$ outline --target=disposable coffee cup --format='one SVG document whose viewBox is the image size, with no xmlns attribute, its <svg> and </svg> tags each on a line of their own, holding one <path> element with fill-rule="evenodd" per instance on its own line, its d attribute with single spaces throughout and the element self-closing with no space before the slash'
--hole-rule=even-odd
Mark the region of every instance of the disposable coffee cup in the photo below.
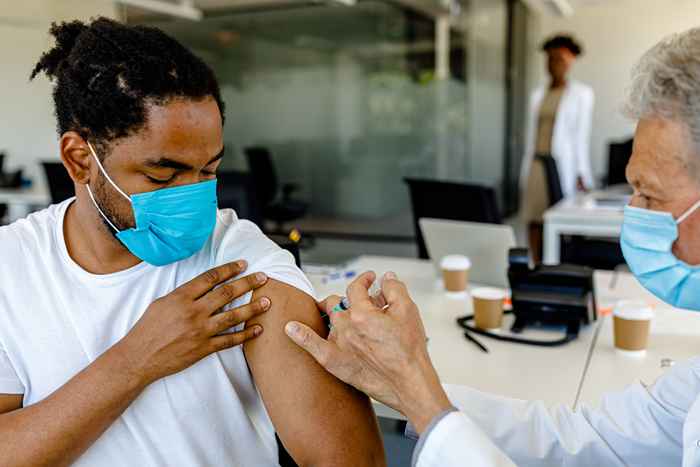
<svg viewBox="0 0 700 467">
<path fill-rule="evenodd" d="M 466 291 L 469 277 L 469 273 L 471 266 L 471 261 L 466 256 L 460 255 L 449 255 L 442 258 L 441 263 L 441 267 L 445 289 L 449 292 L 462 292 Z"/>
<path fill-rule="evenodd" d="M 504 290 L 493 288 L 485 287 L 473 289 L 471 293 L 473 301 L 473 306 L 475 326 L 480 329 L 492 331 L 501 328 L 503 315 L 503 305 L 506 294 Z"/>
<path fill-rule="evenodd" d="M 643 356 L 646 352 L 650 330 L 650 325 L 654 314 L 652 309 L 646 302 L 635 300 L 622 300 L 617 303 L 613 311 L 614 343 L 616 349 L 621 353 L 638 356 Z"/>
</svg>

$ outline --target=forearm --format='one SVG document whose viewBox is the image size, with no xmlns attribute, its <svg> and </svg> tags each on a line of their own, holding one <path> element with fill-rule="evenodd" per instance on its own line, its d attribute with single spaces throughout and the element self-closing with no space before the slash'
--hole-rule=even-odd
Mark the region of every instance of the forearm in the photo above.
<svg viewBox="0 0 700 467">
<path fill-rule="evenodd" d="M 99 437 L 120 415 L 140 393 L 145 386 L 145 380 L 132 370 L 128 361 L 123 356 L 118 343 L 44 400 L 31 406 L 0 415 L 0 464 L 7 467 L 32 466 L 60 466 L 69 465 L 94 443 Z"/>
<path fill-rule="evenodd" d="M 413 365 L 410 372 L 405 373 L 403 379 L 399 383 L 397 392 L 400 402 L 398 409 L 404 414 L 418 433 L 422 433 L 434 417 L 449 408 L 451 404 L 440 382 L 437 374 L 427 355 Z"/>
</svg>

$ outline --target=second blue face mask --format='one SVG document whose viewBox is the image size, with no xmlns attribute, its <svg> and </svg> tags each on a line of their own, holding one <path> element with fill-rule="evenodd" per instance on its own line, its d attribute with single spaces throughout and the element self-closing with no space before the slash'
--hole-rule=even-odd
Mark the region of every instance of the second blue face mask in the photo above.
<svg viewBox="0 0 700 467">
<path fill-rule="evenodd" d="M 663 301 L 676 307 L 700 311 L 700 266 L 691 266 L 677 258 L 671 250 L 678 237 L 678 225 L 700 207 L 700 200 L 676 220 L 670 213 L 627 206 L 624 211 L 624 219 L 621 236 L 621 246 L 626 261 L 630 269 L 643 286 Z"/>
<path fill-rule="evenodd" d="M 136 227 L 120 231 L 103 212 L 96 202 L 89 185 L 87 186 L 88 192 L 94 204 L 107 223 L 117 232 L 116 236 L 131 253 L 145 262 L 157 266 L 163 266 L 189 257 L 201 249 L 211 234 L 216 224 L 217 204 L 216 180 L 212 180 L 193 184 L 160 189 L 150 192 L 135 194 L 130 196 L 123 192 L 111 179 L 104 169 L 91 145 L 87 143 L 100 170 L 113 187 L 131 203 Z"/>
</svg>

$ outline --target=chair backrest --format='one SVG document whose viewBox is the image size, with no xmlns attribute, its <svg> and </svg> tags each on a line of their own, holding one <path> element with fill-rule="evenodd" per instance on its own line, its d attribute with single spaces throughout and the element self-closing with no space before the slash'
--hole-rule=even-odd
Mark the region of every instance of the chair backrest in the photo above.
<svg viewBox="0 0 700 467">
<path fill-rule="evenodd" d="M 43 167 L 50 194 L 52 204 L 59 203 L 75 195 L 75 190 L 73 181 L 68 174 L 65 168 L 61 162 L 50 162 L 46 161 L 41 163 Z"/>
<path fill-rule="evenodd" d="M 419 219 L 426 218 L 444 219 L 499 224 L 503 222 L 498 208 L 496 194 L 493 188 L 480 185 L 407 178 L 403 180 L 408 184 L 412 206 L 415 232 L 419 253 L 419 258 L 427 259 L 429 257 L 423 236 L 418 223 Z"/>
<path fill-rule="evenodd" d="M 609 143 L 608 170 L 606 182 L 608 186 L 626 183 L 626 169 L 632 153 L 633 147 L 633 138 L 626 141 L 618 143 Z"/>
<path fill-rule="evenodd" d="M 542 162 L 544 166 L 550 207 L 556 204 L 563 199 L 563 192 L 556 161 L 552 156 L 535 156 Z"/>
<path fill-rule="evenodd" d="M 249 173 L 237 171 L 219 171 L 217 174 L 217 193 L 219 208 L 230 208 L 235 210 L 239 218 L 250 220 L 260 227 L 262 227 L 262 215 L 252 177 Z"/>
<path fill-rule="evenodd" d="M 263 147 L 249 147 L 244 150 L 260 204 L 264 207 L 270 204 L 276 197 L 278 189 L 278 183 L 276 171 L 273 162 L 272 157 L 268 149 Z"/>
</svg>

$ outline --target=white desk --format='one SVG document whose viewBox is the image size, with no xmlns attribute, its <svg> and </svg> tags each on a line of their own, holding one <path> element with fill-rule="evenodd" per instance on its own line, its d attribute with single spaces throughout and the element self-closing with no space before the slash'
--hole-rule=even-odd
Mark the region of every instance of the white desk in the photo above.
<svg viewBox="0 0 700 467">
<path fill-rule="evenodd" d="M 392 270 L 406 283 L 413 298 L 419 308 L 430 340 L 428 344 L 430 355 L 443 382 L 468 386 L 484 391 L 516 398 L 545 401 L 548 405 L 561 404 L 572 406 L 583 371 L 586 356 L 592 342 L 594 326 L 587 326 L 582 329 L 578 339 L 561 347 L 544 348 L 500 342 L 475 336 L 491 350 L 488 354 L 482 352 L 464 338 L 461 330 L 455 322 L 455 318 L 471 312 L 471 302 L 449 299 L 435 282 L 437 276 L 432 264 L 426 261 L 375 256 L 362 256 L 351 263 L 351 269 L 358 272 L 373 270 L 379 274 Z M 581 401 L 588 405 L 596 404 L 603 393 L 618 390 L 640 379 L 650 383 L 664 371 L 659 364 L 662 358 L 681 360 L 700 354 L 700 313 L 677 310 L 665 305 L 649 293 L 629 273 L 619 273 L 614 288 L 610 288 L 612 272 L 598 270 L 595 277 L 597 299 L 600 308 L 608 308 L 620 299 L 643 299 L 654 305 L 657 315 L 652 325 L 652 334 L 647 355 L 642 358 L 627 357 L 614 351 L 612 336 L 612 318 L 602 318 L 596 323 L 601 329 L 582 391 Z M 344 295 L 349 280 L 322 284 L 321 277 L 310 274 L 310 278 L 320 298 L 333 294 Z M 396 415 L 379 406 L 378 413 L 385 416 Z"/>
<path fill-rule="evenodd" d="M 596 344 L 589 371 L 584 383 L 581 400 L 588 405 L 597 405 L 603 393 L 622 390 L 626 386 L 640 380 L 647 384 L 651 384 L 669 368 L 660 366 L 663 359 L 670 359 L 677 362 L 700 355 L 700 313 L 691 311 L 676 309 L 662 302 L 644 289 L 632 275 L 627 273 L 620 274 L 614 288 L 608 288 L 613 272 L 596 272 L 596 288 L 599 304 L 611 304 L 620 299 L 629 298 L 642 299 L 654 307 L 655 317 L 652 322 L 649 346 L 645 357 L 633 357 L 616 352 L 613 343 L 613 321 L 610 315 L 600 321 L 601 331 Z"/>
<path fill-rule="evenodd" d="M 623 208 L 602 207 L 595 202 L 595 197 L 608 196 L 622 196 L 623 192 L 618 188 L 614 188 L 604 191 L 598 191 L 563 200 L 544 213 L 543 262 L 547 264 L 558 264 L 560 260 L 560 235 L 582 235 L 598 237 L 615 238 L 619 237 L 623 219 Z"/>
<path fill-rule="evenodd" d="M 14 189 L 0 189 L 0 204 L 4 204 L 8 205 L 8 213 L 9 221 L 13 222 L 18 219 L 25 217 L 35 209 L 45 207 L 51 204 L 51 200 L 46 183 L 43 177 L 36 177 L 31 186 L 29 187 Z"/>
<path fill-rule="evenodd" d="M 520 345 L 496 341 L 475 335 L 490 351 L 487 355 L 463 337 L 463 333 L 454 320 L 458 317 L 471 313 L 471 300 L 455 300 L 448 298 L 436 283 L 436 274 L 433 265 L 429 261 L 371 256 L 362 256 L 352 263 L 352 268 L 356 271 L 375 270 L 379 275 L 391 269 L 406 283 L 414 300 L 419 307 L 429 340 L 428 349 L 441 380 L 446 383 L 465 385 L 481 390 L 516 398 L 543 400 L 550 404 L 573 404 L 593 332 L 591 327 L 583 328 L 578 339 L 562 347 L 548 348 Z M 309 275 L 320 299 L 331 294 L 344 295 L 348 281 L 322 284 L 319 276 Z"/>
</svg>

